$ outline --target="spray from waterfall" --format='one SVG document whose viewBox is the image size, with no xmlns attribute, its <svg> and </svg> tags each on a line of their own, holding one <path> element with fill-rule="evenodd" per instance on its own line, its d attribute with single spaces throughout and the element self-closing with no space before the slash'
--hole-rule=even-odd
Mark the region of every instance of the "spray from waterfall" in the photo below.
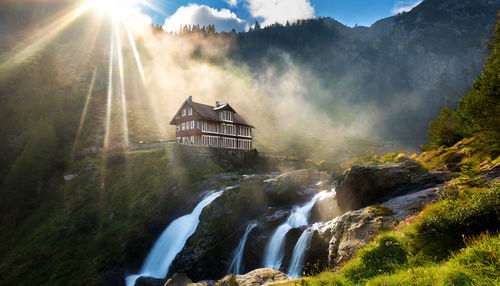
<svg viewBox="0 0 500 286">
<path fill-rule="evenodd" d="M 256 223 L 250 223 L 249 225 L 248 223 L 246 230 L 237 247 L 235 251 L 235 253 L 228 271 L 228 274 L 241 274 L 242 270 L 242 260 L 245 246 L 247 238 L 249 234 L 257 225 Z"/>
<path fill-rule="evenodd" d="M 132 275 L 128 276 L 125 278 L 127 286 L 134 286 L 137 279 L 141 276 L 156 278 L 164 278 L 167 276 L 169 268 L 171 264 L 179 252 L 181 252 L 184 247 L 187 240 L 194 234 L 199 223 L 199 218 L 204 208 L 214 201 L 217 198 L 227 189 L 226 189 L 210 194 L 201 201 L 190 214 L 185 215 L 175 220 L 166 228 L 158 239 L 149 253 L 141 269 L 140 274 Z"/>
<path fill-rule="evenodd" d="M 285 253 L 285 242 L 286 234 L 293 228 L 308 225 L 308 219 L 311 211 L 317 201 L 335 195 L 335 193 L 330 191 L 322 191 L 314 196 L 308 203 L 300 207 L 295 207 L 285 223 L 284 223 L 277 228 L 266 247 L 265 253 L 264 266 L 267 268 L 280 269 Z"/>
</svg>

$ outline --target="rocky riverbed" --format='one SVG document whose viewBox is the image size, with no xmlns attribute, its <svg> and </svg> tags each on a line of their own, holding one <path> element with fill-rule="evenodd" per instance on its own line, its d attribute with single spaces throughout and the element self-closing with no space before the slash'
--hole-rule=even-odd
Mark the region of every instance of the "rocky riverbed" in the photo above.
<svg viewBox="0 0 500 286">
<path fill-rule="evenodd" d="M 203 281 L 200 283 L 226 285 L 260 285 L 275 279 L 281 280 L 288 279 L 286 275 L 299 238 L 307 228 L 312 233 L 309 243 L 303 250 L 303 271 L 307 274 L 319 269 L 334 269 L 348 261 L 361 246 L 371 241 L 379 232 L 393 228 L 400 221 L 422 209 L 424 205 L 436 200 L 442 183 L 453 177 L 451 173 L 435 173 L 428 172 L 413 161 L 407 161 L 398 165 L 366 166 L 357 166 L 350 169 L 339 182 L 333 180 L 329 174 L 315 170 L 299 170 L 279 175 L 247 175 L 243 176 L 227 175 L 234 183 L 233 187 L 226 190 L 209 205 L 205 207 L 199 218 L 199 223 L 194 234 L 189 238 L 170 266 L 167 277 L 158 279 L 140 277 L 135 285 L 162 285 L 169 281 L 167 285 L 178 285 L 192 281 Z M 307 224 L 301 224 L 286 231 L 283 244 L 284 254 L 279 269 L 273 270 L 263 268 L 269 241 L 279 226 L 289 221 L 292 213 L 297 212 L 297 208 L 311 202 L 312 197 L 323 191 L 331 194 L 322 199 L 312 202 L 313 207 L 305 213 Z M 248 275 L 234 275 L 228 271 L 236 249 L 249 224 L 256 224 L 244 239 L 246 244 L 241 254 L 242 272 Z"/>
</svg>

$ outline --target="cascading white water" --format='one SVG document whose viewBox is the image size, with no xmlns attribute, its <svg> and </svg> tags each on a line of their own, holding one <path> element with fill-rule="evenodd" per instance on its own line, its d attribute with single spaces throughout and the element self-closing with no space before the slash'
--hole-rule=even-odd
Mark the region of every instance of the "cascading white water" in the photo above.
<svg viewBox="0 0 500 286">
<path fill-rule="evenodd" d="M 249 234 L 257 225 L 256 223 L 249 223 L 247 227 L 245 232 L 238 245 L 235 251 L 235 253 L 228 271 L 228 274 L 241 274 L 242 263 L 242 259 L 245 246 L 247 238 Z"/>
<path fill-rule="evenodd" d="M 204 198 L 195 208 L 191 213 L 178 218 L 169 224 L 155 243 L 148 255 L 141 269 L 140 274 L 127 276 L 125 280 L 127 286 L 134 286 L 137 279 L 141 276 L 156 278 L 164 278 L 167 276 L 170 265 L 177 255 L 184 247 L 186 242 L 194 233 L 199 223 L 199 217 L 201 214 L 203 209 L 207 206 L 224 192 L 223 190 L 211 194 Z"/>
<path fill-rule="evenodd" d="M 307 228 L 302 234 L 298 240 L 294 248 L 292 258 L 288 270 L 287 275 L 291 278 L 297 278 L 301 277 L 304 261 L 305 251 L 308 246 L 312 236 L 314 229 L 312 228 Z"/>
<path fill-rule="evenodd" d="M 285 253 L 285 237 L 289 230 L 298 227 L 308 225 L 308 219 L 311 211 L 317 201 L 327 197 L 333 196 L 336 193 L 329 191 L 322 191 L 314 196 L 308 203 L 300 207 L 295 207 L 285 223 L 278 227 L 271 238 L 266 247 L 264 265 L 267 268 L 280 269 Z"/>
</svg>

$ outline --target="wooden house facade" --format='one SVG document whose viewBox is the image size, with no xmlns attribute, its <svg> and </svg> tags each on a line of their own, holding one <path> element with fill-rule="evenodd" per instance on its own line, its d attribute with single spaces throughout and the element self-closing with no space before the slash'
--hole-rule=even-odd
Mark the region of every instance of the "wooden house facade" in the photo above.
<svg viewBox="0 0 500 286">
<path fill-rule="evenodd" d="M 178 143 L 231 149 L 250 150 L 253 148 L 252 139 L 252 129 L 255 128 L 245 120 L 228 104 L 220 104 L 218 101 L 215 106 L 211 106 L 199 103 L 193 102 L 191 95 L 182 105 L 169 124 L 176 126 L 176 137 Z"/>
</svg>

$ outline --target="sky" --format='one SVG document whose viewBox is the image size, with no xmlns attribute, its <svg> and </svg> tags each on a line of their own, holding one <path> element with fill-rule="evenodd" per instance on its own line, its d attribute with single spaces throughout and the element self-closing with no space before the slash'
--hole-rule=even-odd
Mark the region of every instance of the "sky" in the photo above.
<svg viewBox="0 0 500 286">
<path fill-rule="evenodd" d="M 265 26 L 277 22 L 284 24 L 288 21 L 293 21 L 299 19 L 305 19 L 319 16 L 324 17 L 330 17 L 350 27 L 357 25 L 364 26 L 369 26 L 378 20 L 409 10 L 419 4 L 423 0 L 148 0 L 156 9 L 141 6 L 141 10 L 151 17 L 154 24 L 158 24 L 168 31 L 177 31 L 181 24 L 196 24 L 202 25 L 214 24 L 217 31 L 229 31 L 233 29 L 240 31 L 247 31 L 257 20 Z"/>
</svg>

